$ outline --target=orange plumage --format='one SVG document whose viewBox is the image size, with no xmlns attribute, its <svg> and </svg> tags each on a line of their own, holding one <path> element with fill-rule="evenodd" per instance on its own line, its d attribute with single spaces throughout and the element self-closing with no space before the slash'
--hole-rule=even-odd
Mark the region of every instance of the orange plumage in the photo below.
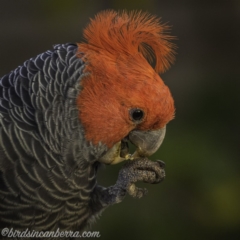
<svg viewBox="0 0 240 240">
<path fill-rule="evenodd" d="M 174 59 L 174 51 L 175 45 L 169 41 L 172 37 L 164 33 L 169 28 L 165 25 L 162 25 L 157 18 L 146 13 L 138 12 L 126 12 L 118 13 L 114 11 L 105 11 L 98 14 L 90 23 L 84 31 L 84 35 L 86 42 L 78 44 L 79 56 L 86 62 L 85 75 L 81 82 L 82 90 L 78 98 L 79 114 L 80 120 L 84 127 L 87 140 L 91 141 L 95 144 L 101 142 L 110 147 L 123 138 L 133 129 L 150 130 L 162 128 L 174 117 L 174 101 L 168 88 L 161 79 L 158 74 L 163 72 L 169 68 Z M 129 116 L 129 108 L 140 108 L 145 112 L 144 119 L 140 124 L 134 124 Z M 155 62 L 155 67 L 150 66 Z"/>
</svg>

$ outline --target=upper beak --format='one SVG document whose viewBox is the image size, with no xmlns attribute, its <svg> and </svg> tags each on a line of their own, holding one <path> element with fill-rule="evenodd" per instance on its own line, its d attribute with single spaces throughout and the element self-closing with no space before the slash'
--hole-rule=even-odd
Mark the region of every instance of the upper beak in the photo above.
<svg viewBox="0 0 240 240">
<path fill-rule="evenodd" d="M 104 163 L 107 164 L 115 164 L 125 160 L 132 160 L 139 157 L 147 157 L 151 155 L 156 152 L 162 143 L 165 136 L 166 128 L 166 127 L 161 128 L 163 129 L 148 131 L 134 130 L 129 133 L 128 138 L 130 142 L 136 146 L 136 151 L 132 154 L 131 155 L 128 151 L 128 146 L 126 140 L 118 142 L 110 149 L 107 152 L 99 161 Z"/>
<path fill-rule="evenodd" d="M 136 146 L 137 148 L 133 155 L 134 158 L 141 157 L 147 157 L 151 155 L 156 152 L 162 143 L 164 139 L 166 131 L 166 127 L 165 127 L 158 130 L 146 131 L 134 130 L 129 133 L 129 138 L 130 142 Z"/>
</svg>

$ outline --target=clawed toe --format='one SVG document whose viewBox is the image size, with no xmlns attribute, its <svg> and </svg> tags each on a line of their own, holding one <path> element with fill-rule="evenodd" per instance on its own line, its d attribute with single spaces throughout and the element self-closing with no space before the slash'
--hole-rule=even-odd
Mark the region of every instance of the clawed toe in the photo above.
<svg viewBox="0 0 240 240">
<path fill-rule="evenodd" d="M 147 193 L 147 190 L 136 187 L 134 183 L 140 181 L 153 184 L 159 183 L 165 178 L 165 174 L 164 167 L 165 166 L 164 162 L 160 161 L 161 160 L 156 161 L 152 161 L 146 158 L 141 158 L 131 161 L 130 161 L 124 165 L 119 174 L 119 176 L 117 184 L 122 186 L 122 188 L 126 190 L 128 194 L 134 197 L 138 197 L 139 198 L 143 196 Z"/>
</svg>

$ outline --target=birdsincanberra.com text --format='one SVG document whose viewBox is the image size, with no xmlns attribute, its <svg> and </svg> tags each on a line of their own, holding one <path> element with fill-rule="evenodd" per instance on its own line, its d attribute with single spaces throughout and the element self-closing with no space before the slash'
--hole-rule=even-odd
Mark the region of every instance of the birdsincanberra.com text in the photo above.
<svg viewBox="0 0 240 240">
<path fill-rule="evenodd" d="M 3 228 L 1 231 L 1 235 L 6 238 L 53 238 L 91 238 L 97 238 L 101 237 L 100 232 L 98 231 L 86 231 L 82 232 L 76 231 L 60 231 L 59 228 L 55 231 L 40 231 L 30 230 L 27 228 L 28 229 L 22 231 L 16 230 L 15 230 L 12 228 Z"/>
</svg>

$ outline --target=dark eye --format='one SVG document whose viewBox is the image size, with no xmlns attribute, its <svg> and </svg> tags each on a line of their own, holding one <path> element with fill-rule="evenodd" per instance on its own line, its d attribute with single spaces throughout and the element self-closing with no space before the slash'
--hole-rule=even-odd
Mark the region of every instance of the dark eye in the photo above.
<svg viewBox="0 0 240 240">
<path fill-rule="evenodd" d="M 134 109 L 130 109 L 130 115 L 132 120 L 135 121 L 140 121 L 142 120 L 144 116 L 144 113 L 141 109 L 135 108 Z"/>
</svg>

